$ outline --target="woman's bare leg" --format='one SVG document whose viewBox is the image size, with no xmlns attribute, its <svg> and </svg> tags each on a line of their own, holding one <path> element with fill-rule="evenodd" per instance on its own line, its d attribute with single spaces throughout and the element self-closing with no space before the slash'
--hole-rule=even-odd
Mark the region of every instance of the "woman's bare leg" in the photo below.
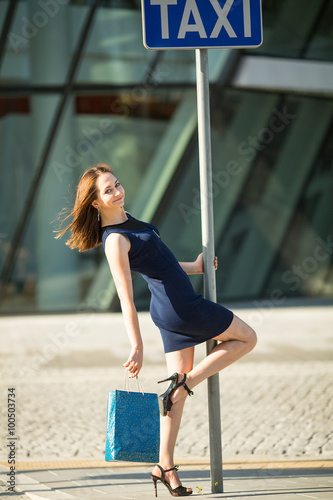
<svg viewBox="0 0 333 500">
<path fill-rule="evenodd" d="M 167 416 L 161 418 L 160 447 L 160 461 L 159 463 L 163 469 L 168 469 L 174 467 L 174 451 L 184 406 L 186 398 L 184 398 L 174 403 Z M 172 352 L 166 354 L 167 368 L 170 375 L 175 372 L 184 373 L 191 371 L 193 367 L 194 347 Z M 173 489 L 181 485 L 178 475 L 176 471 L 171 471 L 166 473 L 166 479 L 170 484 Z M 156 466 L 153 471 L 154 474 L 160 477 L 161 473 Z"/>
<path fill-rule="evenodd" d="M 238 317 L 234 315 L 233 321 L 227 330 L 214 339 L 220 341 L 213 349 L 210 354 L 201 361 L 197 366 L 187 373 L 186 383 L 191 390 L 197 385 L 212 375 L 220 371 L 236 361 L 252 350 L 256 344 L 256 335 L 253 329 Z M 174 403 L 184 398 L 188 394 L 183 387 L 173 392 L 171 399 Z"/>
<path fill-rule="evenodd" d="M 174 372 L 179 373 L 178 381 L 181 381 L 185 372 L 187 375 L 186 384 L 191 389 L 212 375 L 220 371 L 242 357 L 253 349 L 256 343 L 256 335 L 253 329 L 235 315 L 232 322 L 227 330 L 215 338 L 219 342 L 207 357 L 206 357 L 193 369 L 194 348 L 190 348 L 166 354 L 167 364 L 170 375 Z M 171 398 L 173 405 L 167 416 L 161 419 L 160 464 L 165 470 L 174 466 L 173 455 L 187 393 L 183 386 L 172 393 Z M 166 479 L 170 484 L 173 489 L 181 484 L 176 471 L 171 471 L 166 474 Z M 155 467 L 153 474 L 160 476 L 159 469 Z"/>
</svg>

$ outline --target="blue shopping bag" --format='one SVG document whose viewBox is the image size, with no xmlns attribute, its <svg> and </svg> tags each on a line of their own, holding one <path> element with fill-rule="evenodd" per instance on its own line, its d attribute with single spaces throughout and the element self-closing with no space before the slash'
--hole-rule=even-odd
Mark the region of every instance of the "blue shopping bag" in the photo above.
<svg viewBox="0 0 333 500">
<path fill-rule="evenodd" d="M 116 390 L 108 392 L 106 432 L 106 437 L 105 460 L 110 461 L 115 460 L 137 462 L 159 462 L 160 423 L 159 408 L 157 394 L 150 393 L 134 392 Z"/>
</svg>

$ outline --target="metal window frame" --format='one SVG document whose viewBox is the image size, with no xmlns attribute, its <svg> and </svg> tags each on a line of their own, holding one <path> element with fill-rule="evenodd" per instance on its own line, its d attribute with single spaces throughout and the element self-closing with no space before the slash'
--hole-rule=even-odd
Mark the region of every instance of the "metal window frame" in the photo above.
<svg viewBox="0 0 333 500">
<path fill-rule="evenodd" d="M 18 0 L 11 0 L 13 1 L 9 1 L 8 7 L 5 19 L 3 25 L 1 29 L 0 48 L 0 70 L 2 65 L 5 53 L 6 43 L 7 38 L 8 34 L 10 28 L 15 15 L 16 8 L 18 3 Z"/>
</svg>

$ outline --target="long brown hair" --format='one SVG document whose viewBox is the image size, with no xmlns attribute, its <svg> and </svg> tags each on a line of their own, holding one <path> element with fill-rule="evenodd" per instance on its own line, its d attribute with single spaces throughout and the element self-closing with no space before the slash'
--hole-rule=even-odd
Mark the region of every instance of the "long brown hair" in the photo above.
<svg viewBox="0 0 333 500">
<path fill-rule="evenodd" d="M 70 238 L 65 243 L 72 249 L 78 249 L 80 253 L 89 250 L 101 244 L 101 236 L 100 221 L 98 221 L 97 210 L 92 206 L 92 202 L 97 198 L 97 192 L 96 181 L 101 174 L 108 173 L 113 173 L 109 165 L 101 163 L 95 165 L 84 172 L 79 181 L 77 188 L 76 197 L 74 207 L 70 214 L 62 220 L 61 225 L 69 218 L 73 217 L 72 221 L 66 228 L 57 230 L 58 234 L 54 237 L 57 239 L 61 237 L 70 229 L 71 234 Z"/>
</svg>

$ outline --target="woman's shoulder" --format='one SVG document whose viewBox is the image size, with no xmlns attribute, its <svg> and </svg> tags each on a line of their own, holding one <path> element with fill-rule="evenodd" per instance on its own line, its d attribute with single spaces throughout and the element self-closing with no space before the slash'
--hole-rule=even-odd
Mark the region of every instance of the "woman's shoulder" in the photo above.
<svg viewBox="0 0 333 500">
<path fill-rule="evenodd" d="M 105 252 L 109 251 L 113 251 L 124 252 L 128 253 L 129 250 L 131 245 L 129 238 L 126 235 L 119 232 L 115 232 L 111 231 L 103 236 L 103 243 Z"/>
<path fill-rule="evenodd" d="M 112 239 L 112 240 L 116 241 L 119 239 L 124 238 L 128 231 L 126 228 L 115 228 L 109 227 L 111 228 L 106 228 L 103 230 L 102 239 L 104 242 L 108 239 Z"/>
</svg>

